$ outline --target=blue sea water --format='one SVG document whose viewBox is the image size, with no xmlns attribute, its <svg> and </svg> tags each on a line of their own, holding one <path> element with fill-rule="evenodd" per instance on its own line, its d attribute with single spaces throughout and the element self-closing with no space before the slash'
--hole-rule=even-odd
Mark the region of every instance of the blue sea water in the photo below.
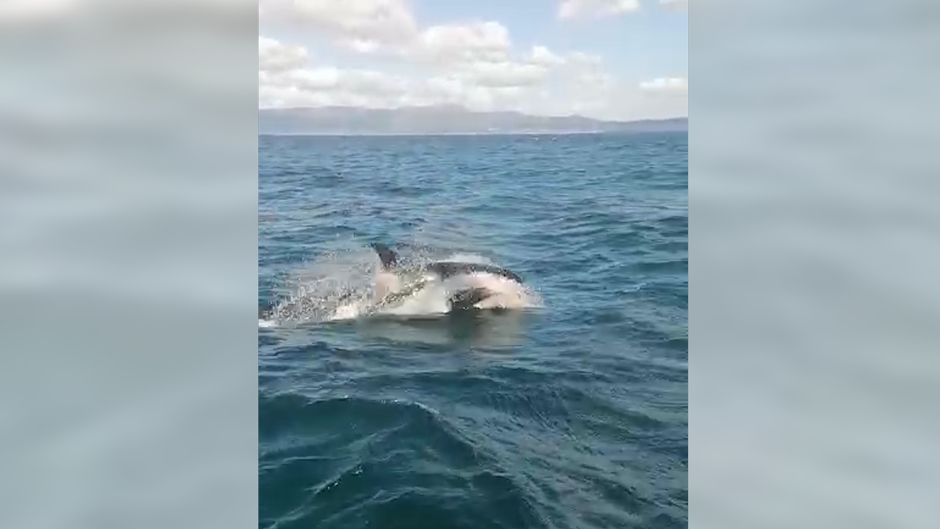
<svg viewBox="0 0 940 529">
<path fill-rule="evenodd" d="M 259 137 L 259 294 L 262 305 L 282 299 L 290 289 L 328 279 L 352 282 L 376 260 L 366 245 L 373 240 L 439 252 L 481 255 L 520 273 L 541 298 L 541 307 L 447 318 L 296 322 L 259 330 L 259 474 L 260 528 L 453 528 L 675 528 L 687 526 L 687 357 L 688 255 L 687 134 L 650 134 L 543 136 L 354 137 Z"/>
</svg>

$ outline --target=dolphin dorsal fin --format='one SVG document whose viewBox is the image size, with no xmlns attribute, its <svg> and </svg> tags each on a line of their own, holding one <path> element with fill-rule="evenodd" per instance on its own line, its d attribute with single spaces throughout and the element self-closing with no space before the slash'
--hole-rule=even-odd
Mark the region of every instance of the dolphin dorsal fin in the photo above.
<svg viewBox="0 0 940 529">
<path fill-rule="evenodd" d="M 397 265 L 398 257 L 396 253 L 386 245 L 381 243 L 372 243 L 371 246 L 377 254 L 381 262 L 383 269 L 388 270 Z"/>
</svg>

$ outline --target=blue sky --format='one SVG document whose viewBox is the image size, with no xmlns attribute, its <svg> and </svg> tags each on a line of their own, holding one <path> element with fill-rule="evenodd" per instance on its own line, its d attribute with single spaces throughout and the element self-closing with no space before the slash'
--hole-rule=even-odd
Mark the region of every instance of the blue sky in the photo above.
<svg viewBox="0 0 940 529">
<path fill-rule="evenodd" d="M 335 104 L 388 107 L 422 104 L 454 103 L 482 110 L 514 109 L 537 114 L 580 114 L 624 119 L 688 115 L 688 22 L 686 2 L 667 9 L 659 0 L 470 0 L 260 0 L 261 20 L 259 31 L 259 106 L 315 106 Z"/>
</svg>

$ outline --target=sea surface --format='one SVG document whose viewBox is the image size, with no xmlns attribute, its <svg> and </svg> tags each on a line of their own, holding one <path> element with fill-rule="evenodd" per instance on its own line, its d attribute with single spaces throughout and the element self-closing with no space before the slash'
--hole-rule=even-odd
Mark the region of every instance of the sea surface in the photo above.
<svg viewBox="0 0 940 529">
<path fill-rule="evenodd" d="M 688 422 L 688 253 L 687 134 L 648 134 L 556 136 L 340 137 L 259 137 L 259 304 L 307 297 L 313 315 L 259 329 L 259 526 L 263 528 L 477 529 L 496 528 L 678 528 L 687 526 Z M 362 317 L 337 321 L 322 316 L 340 289 L 367 289 L 376 258 L 367 245 L 377 240 L 424 256 L 462 255 L 492 261 L 519 273 L 539 300 L 526 308 L 455 316 Z"/>
</svg>

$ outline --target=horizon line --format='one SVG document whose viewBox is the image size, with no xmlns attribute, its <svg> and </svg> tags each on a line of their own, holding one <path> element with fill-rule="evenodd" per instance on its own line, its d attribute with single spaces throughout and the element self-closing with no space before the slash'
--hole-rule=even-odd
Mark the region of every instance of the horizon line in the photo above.
<svg viewBox="0 0 940 529">
<path fill-rule="evenodd" d="M 589 135 L 610 135 L 682 133 L 688 134 L 688 130 L 624 130 L 620 131 L 548 131 L 532 132 L 526 131 L 504 132 L 398 132 L 383 133 L 381 132 L 363 133 L 317 132 L 259 132 L 258 136 L 282 137 L 286 136 L 297 137 L 335 137 L 339 138 L 350 137 L 414 137 L 437 136 L 556 136 Z"/>
<path fill-rule="evenodd" d="M 551 118 L 581 118 L 601 122 L 611 122 L 628 123 L 644 121 L 651 121 L 688 120 L 689 116 L 685 115 L 657 118 L 631 118 L 608 120 L 586 116 L 582 114 L 551 115 L 543 114 L 531 114 L 515 110 L 496 110 L 490 111 L 472 110 L 460 105 L 417 105 L 393 107 L 368 107 L 345 105 L 326 105 L 322 106 L 265 107 L 259 107 L 258 111 L 279 111 L 333 109 L 349 109 L 383 111 L 391 111 L 409 109 L 422 109 L 447 107 L 458 108 L 468 113 L 477 114 L 512 113 L 530 117 Z"/>
</svg>

